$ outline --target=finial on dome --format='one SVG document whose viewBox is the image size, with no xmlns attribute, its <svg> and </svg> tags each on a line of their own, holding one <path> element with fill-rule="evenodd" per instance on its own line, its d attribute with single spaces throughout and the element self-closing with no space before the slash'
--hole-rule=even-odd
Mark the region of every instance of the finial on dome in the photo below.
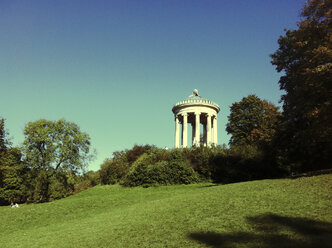
<svg viewBox="0 0 332 248">
<path fill-rule="evenodd" d="M 193 95 L 195 96 L 199 96 L 198 91 L 199 90 L 195 89 L 193 91 Z"/>
<path fill-rule="evenodd" d="M 193 91 L 193 95 L 192 93 L 189 97 L 196 97 L 194 96 L 200 97 L 200 96 L 197 89 L 194 89 Z"/>
</svg>

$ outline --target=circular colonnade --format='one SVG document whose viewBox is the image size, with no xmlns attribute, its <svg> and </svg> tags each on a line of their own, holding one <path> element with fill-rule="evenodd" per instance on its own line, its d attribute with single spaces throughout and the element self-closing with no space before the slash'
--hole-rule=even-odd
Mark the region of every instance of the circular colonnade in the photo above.
<svg viewBox="0 0 332 248">
<path fill-rule="evenodd" d="M 191 95 L 186 99 L 175 104 L 172 109 L 175 117 L 175 148 L 183 148 L 188 147 L 188 124 L 191 124 L 192 129 L 191 140 L 191 146 L 198 146 L 202 145 L 210 147 L 213 145 L 217 145 L 218 141 L 217 120 L 217 115 L 220 110 L 218 104 L 203 98 L 199 95 L 197 90 L 195 89 Z M 181 130 L 179 129 L 181 124 Z"/>
</svg>

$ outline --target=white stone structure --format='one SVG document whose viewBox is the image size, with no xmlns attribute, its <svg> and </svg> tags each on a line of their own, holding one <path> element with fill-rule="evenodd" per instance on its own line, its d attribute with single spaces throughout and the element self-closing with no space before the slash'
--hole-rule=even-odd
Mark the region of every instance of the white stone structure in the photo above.
<svg viewBox="0 0 332 248">
<path fill-rule="evenodd" d="M 203 145 L 209 147 L 213 145 L 217 145 L 218 141 L 217 138 L 218 134 L 217 127 L 217 115 L 220 110 L 218 104 L 203 98 L 199 95 L 197 89 L 195 89 L 192 94 L 186 99 L 175 104 L 172 109 L 175 117 L 175 148 L 188 147 L 188 122 L 192 127 L 192 133 L 191 144 L 194 146 L 198 146 Z M 182 126 L 181 133 L 180 130 L 180 125 Z M 202 133 L 201 130 L 201 125 L 202 127 Z"/>
</svg>

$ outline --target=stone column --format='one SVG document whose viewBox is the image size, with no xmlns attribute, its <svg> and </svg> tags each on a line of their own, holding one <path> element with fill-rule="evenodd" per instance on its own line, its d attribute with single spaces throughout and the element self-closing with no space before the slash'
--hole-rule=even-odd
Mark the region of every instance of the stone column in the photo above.
<svg viewBox="0 0 332 248">
<path fill-rule="evenodd" d="M 199 112 L 195 112 L 195 145 L 198 146 L 200 145 L 200 114 Z"/>
<path fill-rule="evenodd" d="M 205 123 L 203 123 L 203 133 L 202 138 L 203 136 L 203 141 L 202 142 L 205 147 L 207 144 L 207 124 Z"/>
<path fill-rule="evenodd" d="M 194 121 L 191 123 L 192 127 L 192 146 L 196 145 L 195 144 L 195 122 Z"/>
<path fill-rule="evenodd" d="M 177 115 L 175 117 L 175 148 L 179 148 L 179 119 Z"/>
<path fill-rule="evenodd" d="M 218 131 L 217 124 L 217 116 L 214 116 L 214 134 L 213 132 L 214 138 L 214 144 L 217 145 L 218 143 L 218 136 L 217 129 Z"/>
<path fill-rule="evenodd" d="M 207 114 L 207 146 L 210 147 L 211 145 L 211 115 L 209 114 Z"/>
<path fill-rule="evenodd" d="M 214 144 L 214 123 L 213 118 L 212 116 L 211 123 L 211 144 Z"/>
<path fill-rule="evenodd" d="M 184 113 L 183 116 L 183 126 L 182 130 L 183 134 L 182 139 L 183 137 L 182 146 L 184 148 L 188 147 L 187 146 L 187 139 L 188 141 L 187 136 L 187 117 L 188 117 L 187 113 Z"/>
</svg>

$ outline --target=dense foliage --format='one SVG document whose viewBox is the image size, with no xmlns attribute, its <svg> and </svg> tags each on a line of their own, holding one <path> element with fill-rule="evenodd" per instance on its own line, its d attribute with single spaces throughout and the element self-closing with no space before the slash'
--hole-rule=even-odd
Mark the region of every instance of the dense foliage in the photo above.
<svg viewBox="0 0 332 248">
<path fill-rule="evenodd" d="M 50 121 L 42 119 L 37 121 L 28 123 L 25 127 L 24 133 L 25 139 L 23 143 L 23 150 L 26 162 L 31 168 L 39 168 L 48 170 L 48 169 L 52 168 L 56 170 L 78 170 L 83 169 L 89 156 L 90 139 L 88 134 L 81 131 L 80 130 L 79 126 L 72 122 L 68 122 L 63 119 L 56 121 Z"/>
<path fill-rule="evenodd" d="M 44 202 L 62 198 L 100 183 L 98 173 L 90 172 L 81 175 L 77 172 L 83 168 L 84 160 L 89 156 L 87 153 L 89 149 L 89 138 L 87 134 L 80 132 L 76 124 L 67 122 L 63 120 L 57 122 L 53 122 L 42 120 L 28 124 L 25 131 L 26 139 L 22 149 L 16 147 L 12 147 L 7 137 L 8 133 L 5 129 L 5 120 L 0 118 L 0 204 L 18 203 L 25 202 Z"/>
<path fill-rule="evenodd" d="M 4 151 L 6 150 L 8 145 L 9 145 L 9 141 L 7 137 L 8 136 L 7 132 L 5 128 L 5 119 L 1 118 L 0 119 L 0 153 L 6 152 Z"/>
<path fill-rule="evenodd" d="M 196 172 L 190 167 L 188 162 L 180 151 L 175 150 L 171 151 L 168 151 L 161 149 L 154 148 L 140 156 L 135 162 L 130 170 L 124 179 L 123 184 L 127 186 L 143 186 L 160 185 L 183 184 L 188 184 L 198 182 L 198 176 Z"/>
<path fill-rule="evenodd" d="M 27 189 L 24 183 L 25 173 L 26 175 L 26 169 L 21 159 L 22 155 L 19 149 L 10 147 L 10 143 L 8 139 L 8 133 L 5 127 L 5 119 L 0 118 L 0 204 L 4 204 L 12 201 L 16 201 L 20 202 L 26 200 Z"/>
<path fill-rule="evenodd" d="M 230 110 L 230 114 L 228 117 L 228 121 L 226 129 L 227 133 L 232 135 L 229 143 L 233 146 L 252 145 L 261 147 L 271 142 L 275 134 L 280 114 L 277 107 L 271 103 L 266 100 L 262 100 L 255 95 L 250 95 L 243 98 L 240 102 L 236 102 L 231 105 Z"/>
<path fill-rule="evenodd" d="M 332 48 L 332 1 L 328 0 L 310 0 L 305 5 L 302 11 L 301 15 L 303 19 L 299 22 L 297 30 L 286 30 L 285 35 L 278 40 L 279 46 L 278 50 L 272 55 L 272 64 L 276 66 L 277 71 L 285 73 L 279 80 L 280 89 L 285 92 L 281 99 L 283 103 L 282 123 L 280 127 L 277 144 L 280 150 L 280 155 L 286 158 L 285 164 L 292 164 L 291 170 L 300 171 L 314 170 L 318 169 L 331 167 L 332 151 Z"/>
<path fill-rule="evenodd" d="M 154 147 L 149 148 L 132 163 L 127 162 L 126 155 L 137 148 L 136 145 L 133 149 L 114 153 L 113 159 L 107 159 L 103 164 L 100 170 L 101 183 L 106 184 L 110 184 L 119 183 L 126 186 L 149 186 L 158 185 L 187 184 L 197 182 L 212 181 L 220 183 L 227 183 L 277 177 L 283 176 L 285 172 L 281 169 L 267 156 L 265 151 L 255 146 L 245 145 L 247 146 L 238 146 L 231 148 L 226 148 L 226 146 L 219 146 L 208 148 L 203 146 L 181 149 L 177 149 L 167 150 Z"/>
<path fill-rule="evenodd" d="M 102 184 L 113 184 L 121 182 L 128 172 L 130 168 L 133 164 L 141 155 L 150 150 L 153 147 L 148 145 L 143 146 L 139 145 L 135 145 L 132 149 L 127 149 L 123 151 L 119 151 L 113 152 L 113 157 L 105 160 L 103 164 L 101 165 L 101 169 L 99 170 L 100 178 Z"/>
<path fill-rule="evenodd" d="M 26 177 L 27 173 L 27 169 L 24 165 L 21 159 L 22 156 L 20 150 L 17 148 L 11 148 L 7 147 L 5 152 L 1 152 L 0 163 L 0 203 L 13 202 L 21 202 L 26 200 L 28 191 Z"/>
</svg>

